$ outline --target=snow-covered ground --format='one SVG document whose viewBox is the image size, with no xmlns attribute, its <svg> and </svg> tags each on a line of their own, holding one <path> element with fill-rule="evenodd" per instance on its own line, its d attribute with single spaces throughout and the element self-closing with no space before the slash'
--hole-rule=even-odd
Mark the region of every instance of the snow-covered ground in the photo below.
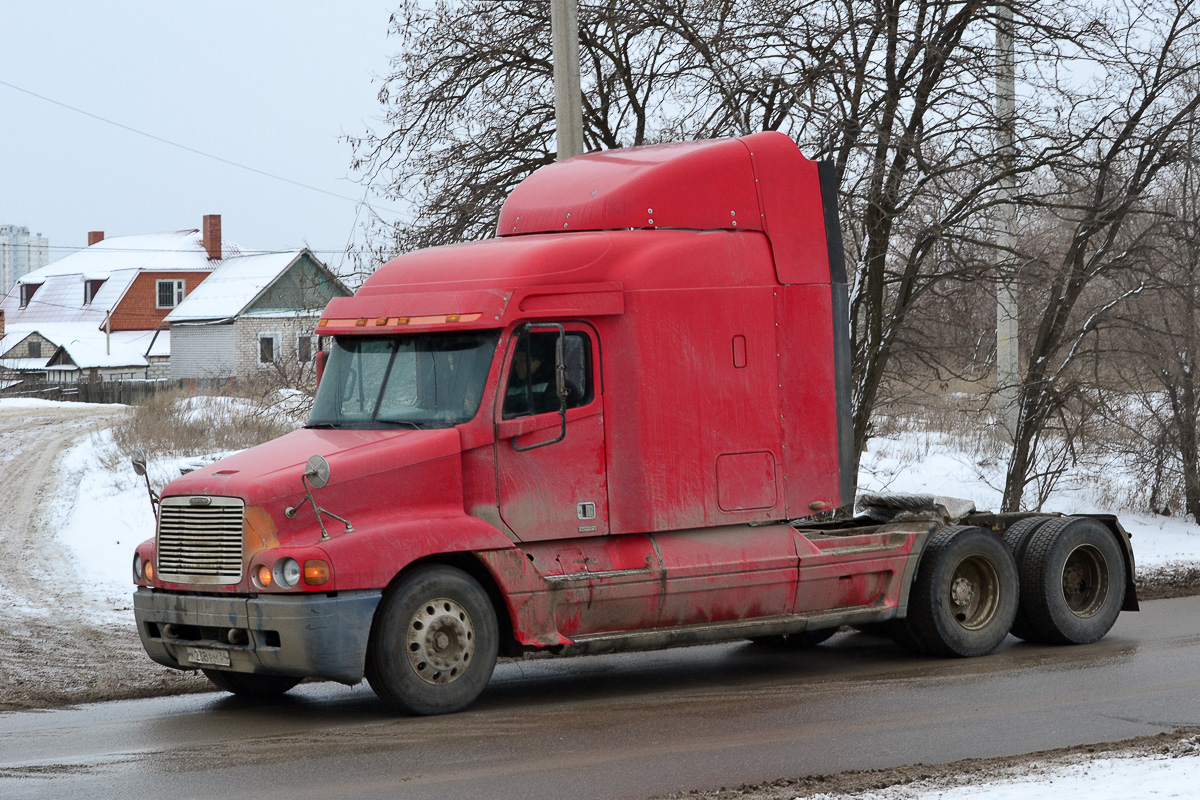
<svg viewBox="0 0 1200 800">
<path fill-rule="evenodd" d="M 860 492 L 893 492 L 931 494 L 971 499 L 981 511 L 999 509 L 1004 481 L 1004 464 L 1001 460 L 964 449 L 961 438 L 938 433 L 913 432 L 871 439 L 861 464 L 858 487 Z M 1130 498 L 1136 497 L 1137 479 L 1125 471 L 1120 463 L 1110 462 L 1067 471 L 1041 509 L 1048 512 L 1116 514 L 1131 536 L 1138 570 L 1159 569 L 1172 565 L 1200 563 L 1200 525 L 1183 516 L 1162 516 L 1129 509 Z"/>
<path fill-rule="evenodd" d="M 1005 777 L 977 782 L 976 776 L 947 776 L 851 795 L 821 793 L 804 795 L 804 800 L 1060 800 L 1065 797 L 1080 797 L 1102 800 L 1159 800 L 1166 798 L 1195 798 L 1200 790 L 1200 759 L 1195 739 L 1183 739 L 1167 753 L 1133 755 L 1120 757 L 1103 757 L 1084 760 L 1074 757 L 1051 763 L 1034 762 L 1021 767 L 1019 775 L 1014 769 Z"/>
<path fill-rule="evenodd" d="M 81 439 L 59 462 L 58 502 L 53 507 L 61 509 L 54 528 L 95 601 L 90 611 L 97 623 L 130 622 L 131 560 L 134 546 L 154 533 L 154 519 L 144 481 L 134 474 L 126 456 L 116 453 L 108 430 Z M 992 783 L 957 786 L 912 784 L 855 796 L 875 800 L 1054 800 L 1063 795 L 1086 793 L 1092 797 L 1155 798 L 1195 796 L 1200 782 L 1200 758 L 1181 758 L 1176 754 L 1100 759 L 1069 765 L 1049 765 L 1031 775 Z M 970 498 L 982 509 L 997 508 L 1003 481 L 1003 464 L 968 453 L 954 438 L 937 434 L 909 433 L 872 439 L 858 480 L 861 491 L 919 492 Z M 1044 507 L 1047 511 L 1117 513 L 1132 536 L 1139 572 L 1182 564 L 1200 564 L 1200 526 L 1180 518 L 1134 513 L 1113 500 L 1130 496 L 1120 488 L 1133 479 L 1120 473 L 1119 465 L 1104 465 L 1105 477 L 1068 473 Z M 185 469 L 226 454 L 197 454 L 196 458 L 151 460 L 151 482 L 157 489 Z M 190 401 L 189 413 L 223 416 L 229 412 L 229 402 L 215 397 L 208 412 L 201 401 Z M 0 400 L 0 410 L 39 405 L 69 406 L 38 401 Z M 811 795 L 832 800 L 835 795 Z"/>
<path fill-rule="evenodd" d="M 1059 800 L 1066 795 L 1102 799 L 1140 800 L 1152 798 L 1194 798 L 1200 782 L 1200 758 L 1175 759 L 1165 756 L 1143 757 L 1101 759 L 1008 781 L 964 785 L 951 788 L 932 787 L 916 784 L 853 795 L 835 795 L 825 794 L 807 795 L 806 800 L 904 800 Z"/>
</svg>

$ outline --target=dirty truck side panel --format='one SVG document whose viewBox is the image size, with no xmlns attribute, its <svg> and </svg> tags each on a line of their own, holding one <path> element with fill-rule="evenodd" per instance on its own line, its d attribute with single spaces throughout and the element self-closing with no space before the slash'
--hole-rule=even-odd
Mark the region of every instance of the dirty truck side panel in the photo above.
<svg viewBox="0 0 1200 800">
<path fill-rule="evenodd" d="M 778 377 L 776 362 L 771 288 L 765 287 L 637 291 L 627 292 L 627 313 L 600 330 L 603 339 L 611 530 L 615 533 L 674 530 L 777 519 L 783 516 Z M 771 266 L 764 249 L 742 255 L 741 270 L 767 273 Z"/>
</svg>

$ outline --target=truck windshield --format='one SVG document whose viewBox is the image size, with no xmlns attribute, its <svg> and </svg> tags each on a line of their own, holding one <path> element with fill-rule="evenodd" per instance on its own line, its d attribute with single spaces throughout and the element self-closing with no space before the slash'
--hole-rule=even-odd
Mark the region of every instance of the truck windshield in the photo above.
<svg viewBox="0 0 1200 800">
<path fill-rule="evenodd" d="M 498 339 L 498 331 L 475 331 L 384 337 L 335 337 L 307 427 L 383 428 L 392 426 L 419 428 L 449 427 L 471 420 L 477 413 Z"/>
</svg>

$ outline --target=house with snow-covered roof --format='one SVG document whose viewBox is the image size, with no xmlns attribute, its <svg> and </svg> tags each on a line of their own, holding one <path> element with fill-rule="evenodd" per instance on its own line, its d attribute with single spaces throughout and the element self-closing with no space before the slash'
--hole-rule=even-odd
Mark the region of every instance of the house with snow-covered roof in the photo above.
<svg viewBox="0 0 1200 800">
<path fill-rule="evenodd" d="M 223 263 L 241 253 L 237 246 L 222 241 L 220 215 L 205 215 L 203 228 L 168 233 L 105 238 L 102 232 L 90 232 L 88 246 L 21 277 L 0 303 L 0 371 L 58 382 L 166 377 L 170 343 L 163 319 Z"/>
<path fill-rule="evenodd" d="M 171 330 L 170 378 L 202 378 L 251 377 L 281 371 L 290 376 L 309 369 L 319 347 L 314 331 L 322 310 L 332 298 L 351 293 L 308 248 L 298 250 L 244 256 L 224 262 L 200 286 L 165 316 Z"/>
</svg>

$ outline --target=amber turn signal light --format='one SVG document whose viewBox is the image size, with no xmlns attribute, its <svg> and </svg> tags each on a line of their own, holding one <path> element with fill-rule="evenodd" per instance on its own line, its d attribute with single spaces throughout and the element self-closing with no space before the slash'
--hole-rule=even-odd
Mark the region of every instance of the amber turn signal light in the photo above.
<svg viewBox="0 0 1200 800">
<path fill-rule="evenodd" d="M 146 581 L 149 582 L 153 581 L 155 569 L 152 560 L 146 560 L 144 566 L 144 573 Z"/>
<path fill-rule="evenodd" d="M 305 583 L 312 586 L 326 585 L 329 581 L 329 566 L 326 561 L 313 559 L 305 561 L 303 570 Z"/>
<path fill-rule="evenodd" d="M 271 570 L 264 565 L 259 564 L 255 570 L 255 580 L 259 587 L 265 589 L 270 587 L 272 583 L 272 577 Z"/>
</svg>

